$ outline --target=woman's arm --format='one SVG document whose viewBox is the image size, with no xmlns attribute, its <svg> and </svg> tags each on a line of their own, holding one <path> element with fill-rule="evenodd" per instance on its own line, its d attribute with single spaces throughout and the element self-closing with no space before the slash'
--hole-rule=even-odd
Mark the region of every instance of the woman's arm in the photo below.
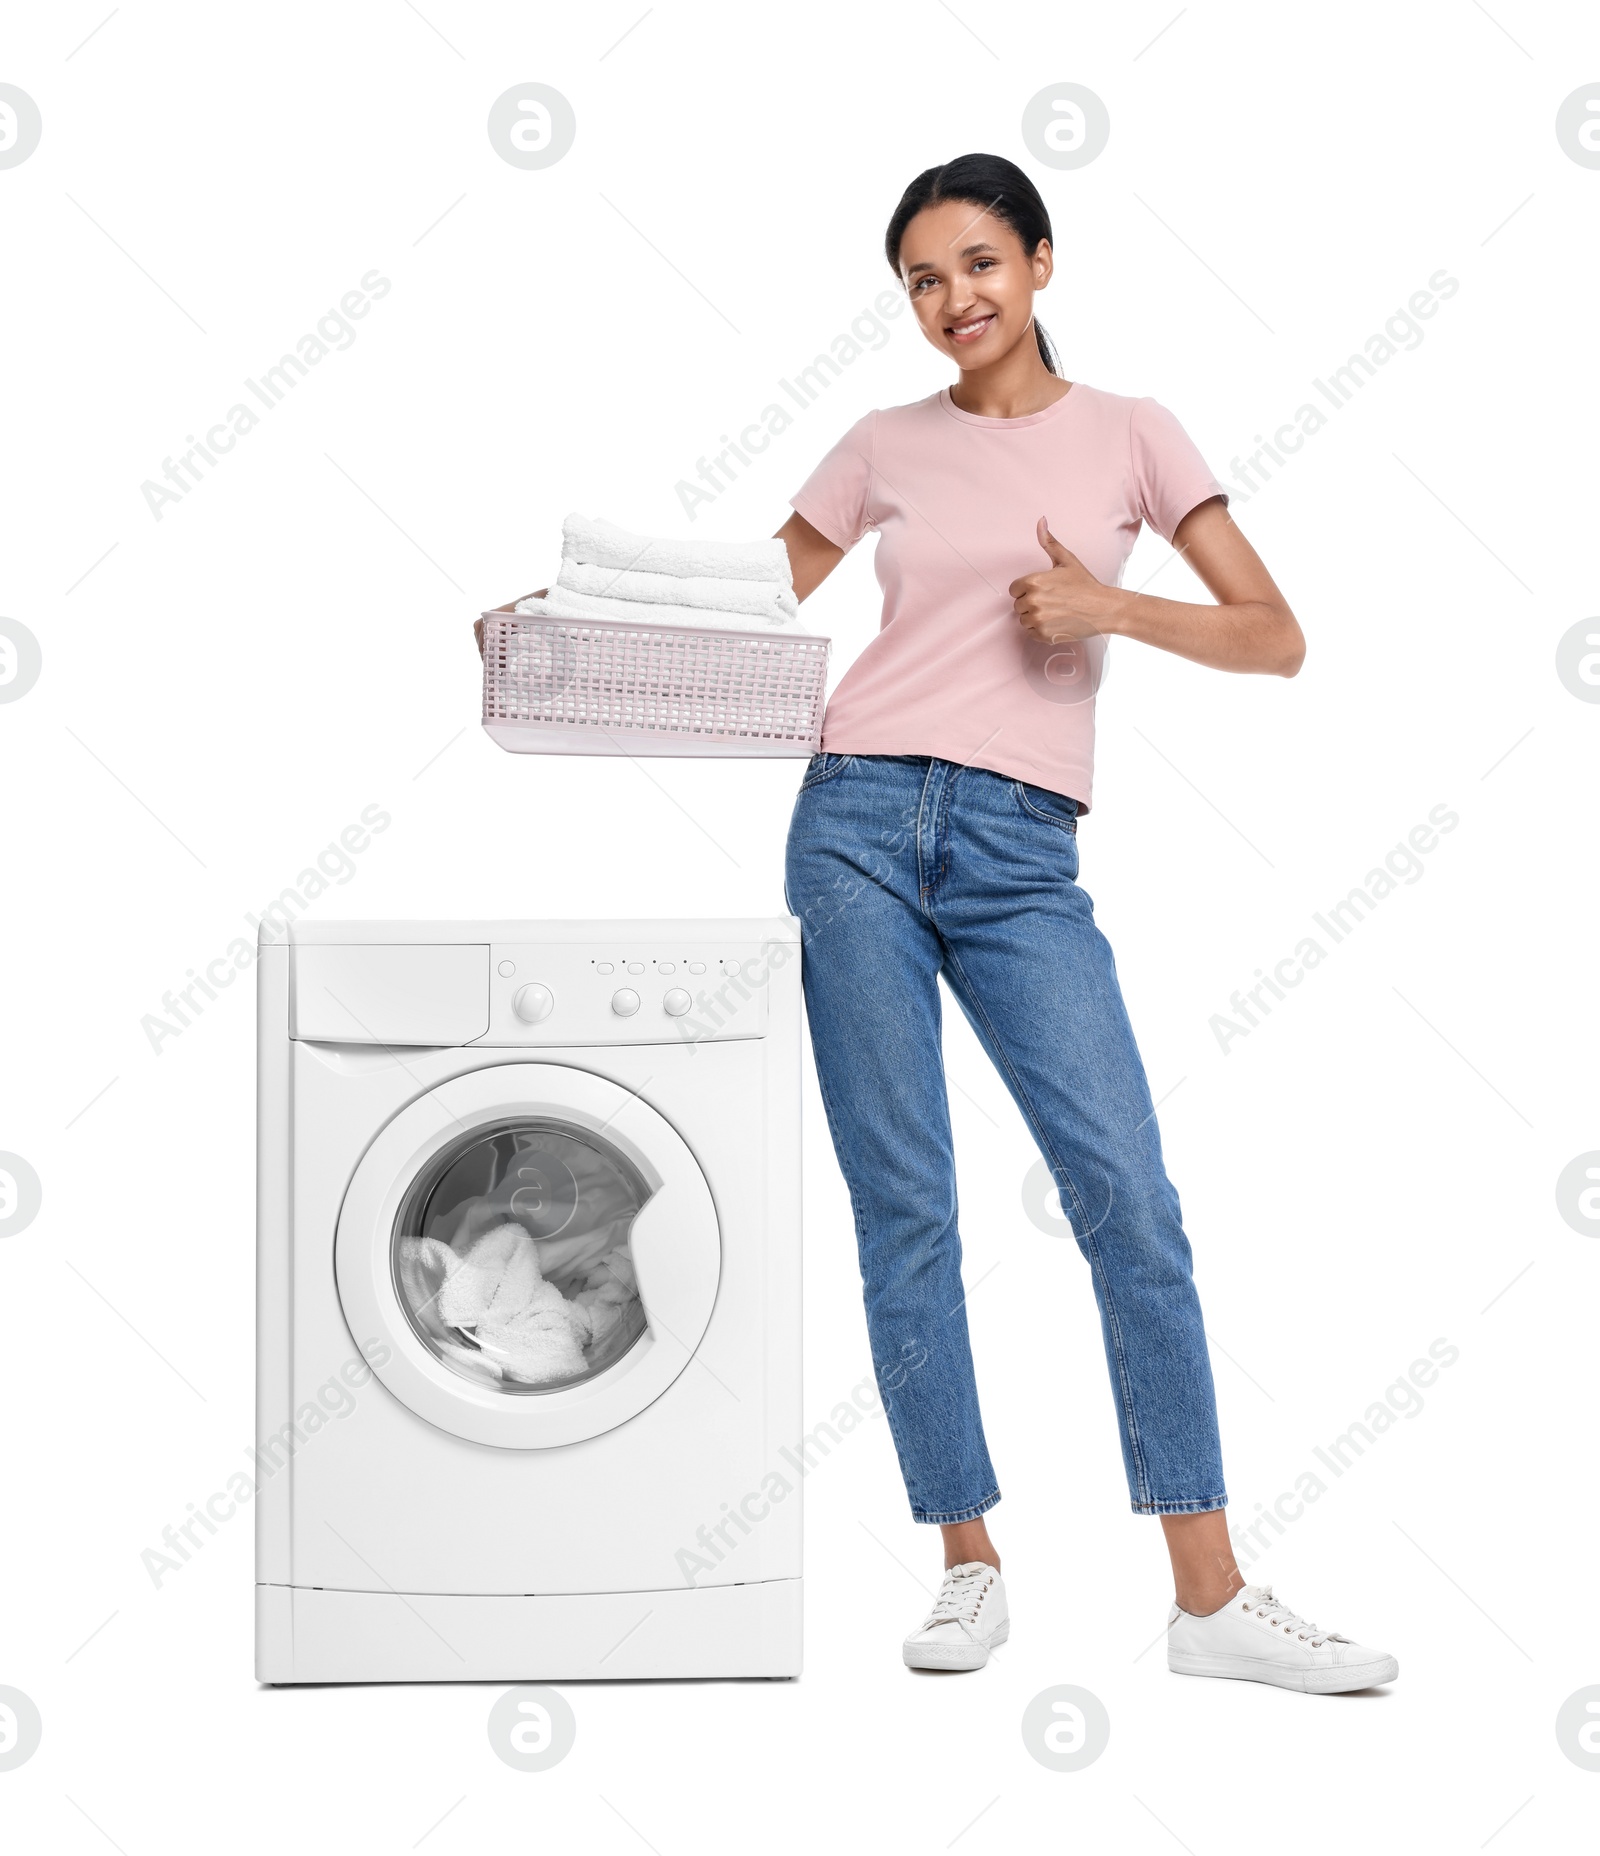
<svg viewBox="0 0 1600 1856">
<path fill-rule="evenodd" d="M 1102 584 L 1052 536 L 1043 517 L 1038 524 L 1039 543 L 1053 563 L 1049 569 L 1020 577 L 1010 588 L 1020 623 L 1042 641 L 1061 642 L 1097 635 L 1126 636 L 1217 669 L 1294 676 L 1303 663 L 1306 642 L 1292 611 L 1253 548 L 1234 523 L 1223 501 L 1216 496 L 1192 509 L 1175 530 L 1174 544 L 1217 602 L 1211 606 L 1166 599 Z"/>
<path fill-rule="evenodd" d="M 788 553 L 794 589 L 798 600 L 802 601 L 818 587 L 844 556 L 844 552 L 795 511 L 774 537 L 784 542 Z"/>
</svg>

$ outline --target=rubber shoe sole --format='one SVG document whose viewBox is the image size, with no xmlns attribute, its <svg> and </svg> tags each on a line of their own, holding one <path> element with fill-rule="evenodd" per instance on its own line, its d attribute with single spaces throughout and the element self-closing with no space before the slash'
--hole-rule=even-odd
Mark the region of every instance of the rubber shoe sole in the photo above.
<svg viewBox="0 0 1600 1856">
<path fill-rule="evenodd" d="M 1009 1633 L 1009 1618 L 997 1628 L 987 1644 L 969 1640 L 958 1643 L 903 1644 L 903 1661 L 908 1668 L 948 1671 L 969 1671 L 984 1667 L 989 1657 L 990 1649 L 1007 1641 Z"/>
<path fill-rule="evenodd" d="M 1304 1668 L 1289 1667 L 1264 1659 L 1227 1655 L 1206 1656 L 1169 1651 L 1169 1669 L 1175 1673 L 1216 1678 L 1251 1680 L 1312 1694 L 1353 1692 L 1395 1681 L 1399 1672 L 1398 1660 L 1392 1656 L 1378 1658 L 1368 1663 Z"/>
</svg>

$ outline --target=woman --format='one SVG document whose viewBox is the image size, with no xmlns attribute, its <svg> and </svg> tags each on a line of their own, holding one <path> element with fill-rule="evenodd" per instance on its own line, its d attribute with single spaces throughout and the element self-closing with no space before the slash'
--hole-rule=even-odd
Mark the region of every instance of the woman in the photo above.
<svg viewBox="0 0 1600 1856">
<path fill-rule="evenodd" d="M 1212 1381 L 1189 1250 L 1109 948 L 1078 885 L 1077 822 L 1090 808 L 1095 693 L 1108 637 L 1123 636 L 1221 670 L 1295 675 L 1305 643 L 1288 604 L 1226 510 L 1227 495 L 1166 409 L 1063 380 L 1033 307 L 1054 269 L 1050 220 L 1036 188 L 1014 163 L 980 153 L 919 174 L 891 217 L 885 249 L 929 343 L 959 368 L 959 382 L 922 401 L 869 414 L 840 439 L 796 495 L 783 530 L 798 596 L 806 598 L 870 528 L 884 597 L 882 628 L 838 685 L 796 803 L 787 849 L 787 901 L 804 925 L 805 993 L 822 1099 L 854 1210 L 871 1346 L 914 1518 L 942 1528 L 946 1572 L 937 1603 L 903 1648 L 912 1668 L 976 1669 L 1009 1632 L 1000 1561 L 982 1517 L 1000 1499 L 982 1428 L 964 1310 L 951 1136 L 940 1051 L 940 974 L 1013 1094 L 1048 1164 L 1093 1276 L 1134 1510 L 1161 1516 L 1176 1583 L 1168 1634 L 1170 1668 L 1330 1693 L 1394 1679 L 1396 1661 L 1314 1626 L 1241 1578 L 1230 1546 Z M 1199 605 L 1123 591 L 1117 582 L 1142 522 L 1185 555 L 1217 604 Z"/>
</svg>

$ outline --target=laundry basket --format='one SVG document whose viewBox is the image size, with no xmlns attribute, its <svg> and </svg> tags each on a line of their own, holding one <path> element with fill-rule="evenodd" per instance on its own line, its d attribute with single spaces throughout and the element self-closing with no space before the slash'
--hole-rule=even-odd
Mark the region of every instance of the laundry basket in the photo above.
<svg viewBox="0 0 1600 1856">
<path fill-rule="evenodd" d="M 507 751 L 598 755 L 808 757 L 819 749 L 830 639 L 807 634 L 693 629 L 597 619 L 569 620 L 500 609 L 483 614 L 483 727 Z"/>
</svg>

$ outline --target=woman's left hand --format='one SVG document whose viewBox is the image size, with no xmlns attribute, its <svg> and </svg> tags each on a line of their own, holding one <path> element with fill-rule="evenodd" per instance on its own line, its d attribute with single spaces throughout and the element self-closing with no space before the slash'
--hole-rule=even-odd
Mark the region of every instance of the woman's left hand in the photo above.
<svg viewBox="0 0 1600 1856">
<path fill-rule="evenodd" d="M 1021 576 L 1007 589 L 1014 600 L 1017 618 L 1026 631 L 1043 642 L 1064 642 L 1097 636 L 1106 630 L 1115 590 L 1098 581 L 1080 561 L 1050 533 L 1046 519 L 1041 517 L 1037 526 L 1038 540 L 1053 565 L 1043 571 Z"/>
</svg>

